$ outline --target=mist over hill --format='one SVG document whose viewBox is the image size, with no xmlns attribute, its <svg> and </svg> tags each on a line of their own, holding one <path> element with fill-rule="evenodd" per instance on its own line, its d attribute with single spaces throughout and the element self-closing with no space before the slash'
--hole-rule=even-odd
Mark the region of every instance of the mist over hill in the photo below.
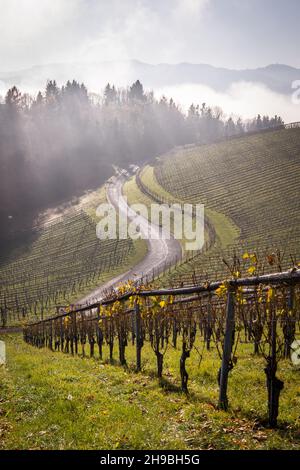
<svg viewBox="0 0 300 470">
<path fill-rule="evenodd" d="M 239 117 L 250 120 L 257 111 L 256 103 L 260 102 L 260 112 L 264 114 L 280 114 L 286 122 L 296 121 L 300 120 L 300 107 L 295 105 L 292 100 L 293 82 L 300 79 L 300 69 L 286 65 L 276 64 L 254 69 L 237 70 L 226 68 L 220 68 L 205 64 L 196 64 L 186 63 L 172 64 L 162 63 L 154 65 L 134 60 L 123 61 L 83 62 L 40 65 L 27 69 L 16 71 L 0 73 L 0 96 L 4 97 L 8 88 L 14 85 L 34 96 L 42 89 L 47 81 L 55 79 L 59 86 L 70 80 L 75 80 L 86 85 L 91 93 L 101 94 L 107 83 L 111 83 L 118 87 L 126 87 L 138 79 L 144 84 L 145 89 L 154 91 L 156 98 L 163 96 L 174 99 L 186 113 L 192 102 L 196 104 L 208 103 L 212 106 L 220 106 L 226 116 Z"/>
<path fill-rule="evenodd" d="M 239 70 L 215 67 L 207 64 L 194 64 L 188 63 L 170 64 L 164 63 L 153 65 L 138 61 L 109 61 L 101 62 L 37 65 L 29 69 L 0 73 L 0 81 L 5 88 L 15 85 L 32 92 L 37 91 L 44 86 L 46 80 L 55 78 L 58 83 L 63 83 L 71 78 L 85 83 L 88 88 L 96 92 L 108 82 L 113 82 L 120 86 L 125 86 L 137 79 L 141 80 L 147 88 L 158 89 L 162 87 L 186 84 L 201 84 L 220 92 L 226 91 L 235 82 L 248 82 L 262 84 L 272 91 L 283 94 L 291 94 L 291 85 L 294 80 L 300 79 L 300 69 L 280 64 L 273 64 L 262 68 Z"/>
<path fill-rule="evenodd" d="M 283 125 L 280 115 L 269 116 L 258 114 L 250 121 L 225 119 L 220 108 L 212 108 L 204 104 L 197 106 L 191 105 L 187 114 L 183 113 L 172 99 L 156 99 L 151 92 L 145 91 L 142 83 L 138 80 L 129 87 L 121 88 L 107 85 L 103 93 L 92 99 L 88 89 L 84 85 L 74 81 L 68 81 L 61 87 L 54 81 L 48 81 L 34 99 L 15 86 L 7 91 L 4 102 L 0 104 L 0 199 L 2 203 L 0 210 L 0 239 L 8 239 L 12 233 L 22 228 L 25 224 L 24 218 L 30 222 L 41 210 L 102 184 L 113 172 L 112 164 L 123 167 L 148 160 L 177 146 L 196 142 L 204 143 L 249 131 Z"/>
</svg>

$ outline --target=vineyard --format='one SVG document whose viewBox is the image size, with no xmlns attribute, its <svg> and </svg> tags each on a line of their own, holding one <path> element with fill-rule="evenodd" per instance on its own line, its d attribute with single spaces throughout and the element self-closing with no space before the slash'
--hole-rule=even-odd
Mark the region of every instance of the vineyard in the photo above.
<svg viewBox="0 0 300 470">
<path fill-rule="evenodd" d="M 300 221 L 299 188 L 298 182 L 300 166 L 299 162 L 300 128 L 290 128 L 233 139 L 226 142 L 199 147 L 183 148 L 174 151 L 158 160 L 154 168 L 152 179 L 144 175 L 145 184 L 151 186 L 154 191 L 170 202 L 175 201 L 205 204 L 206 213 L 216 229 L 216 243 L 207 251 L 199 255 L 190 263 L 186 263 L 165 281 L 174 285 L 187 284 L 221 278 L 229 272 L 222 259 L 232 259 L 236 253 L 239 257 L 247 249 L 257 252 L 261 260 L 270 252 L 280 250 L 280 269 L 284 269 L 299 259 L 299 225 Z"/>
<path fill-rule="evenodd" d="M 145 282 L 139 278 L 105 291 L 102 299 L 88 304 L 75 301 L 103 283 L 136 264 L 145 253 L 143 241 L 119 240 L 99 241 L 95 236 L 95 207 L 106 198 L 103 191 L 93 196 L 88 204 L 73 208 L 43 226 L 30 246 L 1 263 L 1 323 L 17 324 L 24 320 L 23 336 L 26 359 L 25 373 L 18 371 L 21 381 L 36 359 L 42 371 L 46 362 L 53 361 L 64 373 L 64 360 L 72 372 L 63 388 L 64 394 L 74 380 L 73 394 L 82 388 L 87 397 L 80 409 L 85 436 L 80 438 L 86 448 L 98 448 L 98 440 L 90 444 L 90 430 L 97 422 L 97 430 L 104 426 L 99 443 L 110 448 L 151 448 L 193 448 L 299 448 L 299 351 L 300 317 L 299 186 L 300 128 L 291 128 L 236 138 L 208 146 L 179 148 L 156 160 L 154 167 L 147 165 L 123 185 L 123 193 L 131 204 L 141 202 L 149 208 L 151 203 L 204 203 L 206 212 L 205 227 L 205 244 L 201 252 L 183 252 L 182 258 Z M 49 368 L 47 380 L 34 377 L 33 388 L 48 387 L 56 372 Z M 111 409 L 98 416 L 95 395 L 102 404 L 111 403 Z M 63 448 L 72 448 L 75 431 L 70 429 Z M 46 443 L 35 437 L 38 447 L 53 448 L 51 436 Z M 106 400 L 97 396 L 99 381 Z M 191 410 L 186 418 L 180 407 L 186 406 Z M 84 370 L 85 380 L 76 373 L 77 368 Z M 65 414 L 58 412 L 57 422 L 63 422 Z M 115 414 L 115 421 L 111 424 L 106 416 Z M 49 418 L 55 413 L 52 399 Z M 12 445 L 23 446 L 21 438 Z M 158 426 L 157 409 L 162 422 Z M 74 401 L 70 393 L 66 401 Z M 151 434 L 147 442 L 144 432 Z M 83 388 L 86 380 L 90 389 Z M 54 429 L 57 441 L 61 439 Z M 176 428 L 176 437 L 170 437 Z M 38 416 L 34 419 L 41 426 Z"/>
<path fill-rule="evenodd" d="M 281 359 L 293 357 L 295 366 L 299 363 L 299 342 L 295 341 L 300 325 L 299 309 L 300 293 L 299 289 L 300 271 L 295 268 L 288 272 L 243 278 L 236 277 L 230 280 L 182 289 L 147 289 L 143 286 L 137 287 L 130 283 L 119 287 L 115 294 L 96 304 L 68 311 L 64 314 L 28 325 L 24 330 L 25 341 L 39 348 L 47 346 L 53 351 L 86 355 L 88 345 L 90 357 L 95 357 L 97 348 L 97 356 L 103 360 L 103 343 L 109 347 L 109 361 L 113 364 L 115 345 L 118 344 L 118 357 L 120 365 L 126 366 L 126 348 L 130 342 L 136 347 L 136 371 L 142 371 L 142 350 L 145 342 L 149 342 L 156 357 L 158 379 L 163 379 L 164 356 L 170 347 L 181 350 L 179 365 L 182 392 L 188 393 L 188 383 L 189 375 L 186 368 L 186 363 L 194 349 L 198 350 L 217 348 L 221 365 L 216 380 L 219 385 L 219 409 L 228 410 L 227 386 L 230 372 L 234 367 L 238 367 L 238 350 L 241 344 L 253 344 L 253 353 L 264 357 L 264 368 L 267 386 L 268 420 L 270 427 L 276 427 L 279 408 L 279 397 L 285 383 L 277 377 L 278 364 Z M 258 263 L 254 255 L 248 255 L 244 257 L 250 260 L 252 268 Z"/>
<path fill-rule="evenodd" d="M 176 152 L 169 158 L 162 158 L 155 168 L 155 174 L 159 183 L 169 192 L 184 201 L 197 203 L 202 202 L 210 208 L 223 213 L 232 219 L 241 230 L 241 240 L 254 242 L 263 240 L 270 235 L 279 240 L 287 240 L 295 234 L 299 224 L 299 186 L 296 178 L 299 173 L 299 155 L 300 129 L 290 129 L 271 132 L 233 140 L 219 144 L 212 145 Z"/>
<path fill-rule="evenodd" d="M 143 255 L 145 248 L 139 242 L 134 244 L 131 240 L 99 240 L 96 236 L 96 226 L 95 211 L 97 206 L 105 200 L 105 194 L 103 190 L 89 196 L 87 201 L 65 210 L 63 214 L 52 218 L 36 228 L 35 238 L 26 246 L 14 253 L 8 258 L 3 258 L 0 263 L 0 280 L 1 284 L 0 303 L 0 326 L 15 325 L 21 322 L 48 316 L 60 305 L 68 305 L 81 297 L 106 280 L 125 270 L 132 260 L 137 260 Z"/>
</svg>

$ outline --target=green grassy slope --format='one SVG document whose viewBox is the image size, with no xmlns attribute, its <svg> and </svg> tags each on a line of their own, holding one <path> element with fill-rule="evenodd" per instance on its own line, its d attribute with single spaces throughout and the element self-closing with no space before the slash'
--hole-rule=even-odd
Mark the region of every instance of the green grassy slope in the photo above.
<svg viewBox="0 0 300 470">
<path fill-rule="evenodd" d="M 180 351 L 169 346 L 165 357 L 164 380 L 159 384 L 154 375 L 156 369 L 155 356 L 149 345 L 145 345 L 142 352 L 143 370 L 138 374 L 134 373 L 135 348 L 129 345 L 126 352 L 128 363 L 127 369 L 95 359 L 72 357 L 62 353 L 54 353 L 47 349 L 36 349 L 22 342 L 21 337 L 6 337 L 8 362 L 6 367 L 0 367 L 0 449 L 196 449 L 300 449 L 299 413 L 300 397 L 299 385 L 295 379 L 295 371 L 289 361 L 282 362 L 278 375 L 286 382 L 280 401 L 280 416 L 278 429 L 272 430 L 265 427 L 266 409 L 266 395 L 264 361 L 260 357 L 248 355 L 253 349 L 252 345 L 239 345 L 239 361 L 231 373 L 229 381 L 229 394 L 230 408 L 228 413 L 217 410 L 218 386 L 216 378 L 220 360 L 214 347 L 209 353 L 205 351 L 201 362 L 195 348 L 187 362 L 190 393 L 188 397 L 180 391 L 180 380 L 179 367 Z M 108 349 L 105 345 L 104 358 L 108 357 Z M 197 344 L 198 349 L 202 352 L 202 344 Z"/>
<path fill-rule="evenodd" d="M 234 242 L 236 238 L 238 238 L 240 234 L 240 230 L 238 226 L 234 224 L 232 220 L 227 216 L 215 210 L 209 209 L 206 206 L 206 216 L 212 223 L 215 231 L 216 239 L 216 244 L 224 248 Z M 148 165 L 144 167 L 140 177 L 144 185 L 164 200 L 172 202 L 181 203 L 188 202 L 190 201 L 185 201 L 181 198 L 169 192 L 158 183 L 156 176 L 154 167 Z"/>
</svg>

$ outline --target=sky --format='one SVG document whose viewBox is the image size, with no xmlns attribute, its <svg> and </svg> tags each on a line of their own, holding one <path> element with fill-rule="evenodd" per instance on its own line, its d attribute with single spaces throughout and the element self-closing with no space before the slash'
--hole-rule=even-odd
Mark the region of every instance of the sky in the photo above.
<svg viewBox="0 0 300 470">
<path fill-rule="evenodd" d="M 0 0 L 0 79 L 6 73 L 28 69 L 36 65 L 50 65 L 48 79 L 55 78 L 60 82 L 57 70 L 52 64 L 69 64 L 74 75 L 71 79 L 76 78 L 76 63 L 83 77 L 90 91 L 99 92 L 106 82 L 115 78 L 105 76 L 105 68 L 101 67 L 101 74 L 92 72 L 87 65 L 109 61 L 118 61 L 116 73 L 116 86 L 127 84 L 129 73 L 127 60 L 137 60 L 151 64 L 166 63 L 204 63 L 220 67 L 239 69 L 263 67 L 273 63 L 285 64 L 300 68 L 300 55 L 298 50 L 300 42 L 300 0 Z M 295 105 L 289 96 L 277 94 L 256 83 L 239 83 L 234 83 L 222 94 L 207 86 L 186 84 L 154 90 L 157 96 L 164 94 L 168 97 L 172 97 L 186 110 L 192 102 L 221 106 L 227 115 L 250 117 L 256 113 L 281 114 L 286 121 L 300 120 L 300 104 Z M 35 94 L 46 78 L 41 79 L 36 71 L 25 74 L 20 86 L 22 90 Z M 7 82 L 0 81 L 0 96 L 4 96 L 7 90 Z"/>
<path fill-rule="evenodd" d="M 283 63 L 300 68 L 300 55 L 298 49 L 300 41 L 300 0 L 294 0 L 35 0 L 0 0 L 0 72 L 18 70 L 41 64 L 135 59 L 154 64 L 163 62 L 174 63 L 185 62 L 202 63 L 233 68 L 253 68 L 273 63 Z"/>
</svg>

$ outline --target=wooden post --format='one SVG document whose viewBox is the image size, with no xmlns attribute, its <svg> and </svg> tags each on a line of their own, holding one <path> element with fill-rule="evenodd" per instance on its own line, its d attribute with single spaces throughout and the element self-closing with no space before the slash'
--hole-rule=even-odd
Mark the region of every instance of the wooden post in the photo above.
<svg viewBox="0 0 300 470">
<path fill-rule="evenodd" d="M 135 326 L 135 311 L 134 309 L 131 313 L 131 333 L 132 331 L 131 340 L 132 346 L 136 345 L 135 344 L 136 335 Z"/>
<path fill-rule="evenodd" d="M 98 305 L 97 310 L 97 337 L 98 343 L 99 357 L 101 361 L 103 357 L 102 345 L 103 343 L 103 334 L 99 323 L 100 321 L 100 311 L 101 313 L 100 305 Z"/>
<path fill-rule="evenodd" d="M 275 306 L 271 305 L 270 330 L 270 354 L 267 360 L 267 366 L 265 369 L 265 373 L 267 378 L 268 400 L 268 404 L 269 424 L 272 428 L 277 426 L 277 420 L 279 409 L 279 401 L 280 393 L 284 386 L 284 382 L 280 380 L 276 377 L 277 367 L 277 359 L 276 355 L 277 351 L 277 331 L 277 320 Z"/>
<path fill-rule="evenodd" d="M 60 351 L 63 352 L 64 350 L 64 339 L 63 324 L 63 320 L 61 316 L 60 321 Z"/>
<path fill-rule="evenodd" d="M 289 310 L 292 310 L 294 307 L 294 299 L 295 289 L 295 285 L 292 283 L 289 288 L 288 306 Z"/>
<path fill-rule="evenodd" d="M 207 351 L 210 351 L 210 347 L 212 332 L 212 311 L 211 298 L 211 294 L 209 294 L 207 310 L 207 316 L 206 335 L 206 347 Z"/>
<path fill-rule="evenodd" d="M 50 320 L 50 334 L 49 343 L 49 347 L 53 352 L 53 322 L 54 321 Z"/>
<path fill-rule="evenodd" d="M 140 308 L 138 303 L 136 303 L 135 306 L 135 333 L 136 339 L 135 337 L 136 345 L 136 370 L 139 371 L 141 370 L 141 351 L 143 344 L 142 334 L 141 329 L 141 321 Z"/>
<path fill-rule="evenodd" d="M 231 363 L 231 355 L 233 346 L 234 338 L 234 327 L 235 329 L 234 320 L 234 291 L 229 288 L 227 296 L 226 315 L 226 326 L 224 342 L 222 362 L 220 374 L 219 409 L 227 410 L 228 406 L 227 389 L 228 381 L 228 377 L 230 369 Z"/>
<path fill-rule="evenodd" d="M 75 354 L 78 354 L 78 345 L 77 328 L 77 322 L 76 313 L 74 313 L 74 317 L 73 332 L 75 347 Z"/>
<path fill-rule="evenodd" d="M 287 304 L 288 310 L 286 321 L 283 332 L 284 334 L 284 355 L 285 359 L 290 358 L 291 352 L 291 345 L 295 338 L 296 328 L 296 318 L 293 314 L 295 294 L 295 286 L 292 282 L 289 287 L 288 294 Z"/>
<path fill-rule="evenodd" d="M 42 337 L 40 339 L 40 347 L 45 347 L 46 345 L 45 330 L 45 324 L 46 323 L 42 322 Z"/>
<path fill-rule="evenodd" d="M 72 312 L 70 315 L 71 320 L 70 324 L 71 322 L 71 329 L 70 338 L 71 350 L 71 354 L 74 355 L 74 315 Z"/>
</svg>

